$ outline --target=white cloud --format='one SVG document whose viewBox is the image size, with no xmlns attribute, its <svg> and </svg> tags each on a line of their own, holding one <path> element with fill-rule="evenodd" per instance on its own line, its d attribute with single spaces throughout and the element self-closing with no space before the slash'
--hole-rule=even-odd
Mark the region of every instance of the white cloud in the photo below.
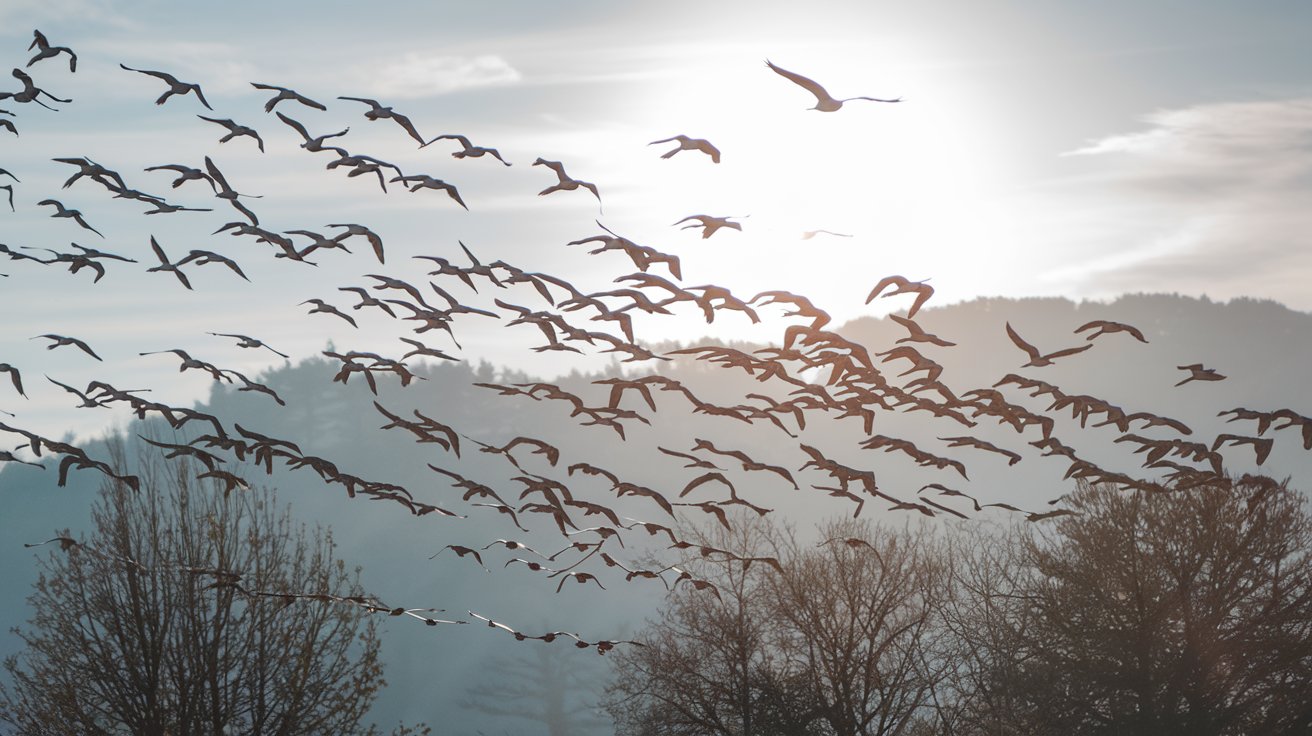
<svg viewBox="0 0 1312 736">
<path fill-rule="evenodd" d="M 1081 292 L 1163 291 L 1274 298 L 1296 309 L 1312 309 L 1312 298 L 1304 287 L 1312 271 L 1312 213 L 1306 205 L 1312 198 L 1312 98 L 1296 98 L 1270 101 L 1219 103 L 1156 112 L 1146 117 L 1148 129 L 1105 137 L 1064 155 L 1083 159 L 1096 172 L 1092 182 L 1068 192 L 1114 231 L 1104 234 L 1101 250 L 1076 259 L 1048 277 L 1073 282 Z"/>
<path fill-rule="evenodd" d="M 522 79 L 522 74 L 499 55 L 487 54 L 469 56 L 433 55 L 410 52 L 397 61 L 380 64 L 359 72 L 360 82 L 381 99 L 409 99 L 435 96 L 464 89 L 515 84 Z"/>
</svg>

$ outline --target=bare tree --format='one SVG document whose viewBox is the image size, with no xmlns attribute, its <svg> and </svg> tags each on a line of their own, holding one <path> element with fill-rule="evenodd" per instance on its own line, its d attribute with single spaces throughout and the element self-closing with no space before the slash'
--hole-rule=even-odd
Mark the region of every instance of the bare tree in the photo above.
<svg viewBox="0 0 1312 736">
<path fill-rule="evenodd" d="M 75 541 L 66 530 L 41 564 L 41 575 L 29 600 L 34 613 L 27 629 L 16 630 L 26 649 L 4 662 L 13 684 L 0 690 L 0 719 L 24 734 L 292 734 L 355 733 L 383 682 L 376 628 L 364 609 L 332 601 L 255 595 L 251 592 L 359 594 L 357 576 L 334 557 L 331 534 L 296 525 L 267 491 L 240 492 L 230 496 L 213 484 L 195 480 L 196 468 L 143 453 L 136 472 L 142 480 L 139 493 L 116 481 L 105 482 L 93 511 L 94 531 Z M 123 467 L 122 446 L 118 444 L 116 464 Z"/>
<path fill-rule="evenodd" d="M 995 716 L 991 721 L 962 722 L 956 733 L 1000 733 L 993 727 L 1009 718 L 1027 724 L 1024 732 L 1040 734 L 1301 734 L 1312 729 L 1312 581 L 1312 525 L 1303 496 L 1286 485 L 1262 477 L 1162 494 L 1127 494 L 1110 487 L 1086 485 L 1070 499 L 1074 514 L 1047 528 L 1026 527 L 1011 537 L 1024 568 L 1007 578 L 1002 589 L 971 591 L 996 601 L 1000 593 L 1024 603 L 999 617 L 974 619 L 977 626 L 1006 628 L 983 646 L 995 649 L 976 659 L 981 667 L 970 695 L 990 702 L 979 711 Z M 1010 657 L 998 649 L 999 644 L 1011 647 Z"/>
<path fill-rule="evenodd" d="M 849 520 L 827 524 L 819 531 L 827 542 L 817 547 L 763 521 L 741 520 L 732 531 L 714 531 L 706 544 L 734 554 L 730 558 L 713 552 L 697 569 L 718 586 L 718 597 L 692 591 L 675 592 L 663 614 L 641 638 L 648 646 L 621 653 L 611 687 L 611 710 L 624 734 L 721 734 L 737 736 L 900 733 L 931 711 L 933 689 L 948 669 L 938 645 L 937 605 L 949 580 L 930 534 L 912 529 L 893 531 Z M 739 557 L 757 558 L 750 568 Z"/>
<path fill-rule="evenodd" d="M 785 573 L 771 578 L 773 616 L 782 623 L 781 647 L 792 667 L 803 673 L 829 732 L 841 736 L 869 736 L 901 733 L 931 705 L 932 693 L 948 669 L 937 651 L 942 632 L 935 613 L 949 582 L 948 572 L 929 531 L 908 527 L 896 532 L 849 519 L 823 525 L 819 549 L 790 539 L 782 555 Z"/>
<path fill-rule="evenodd" d="M 678 583 L 668 599 L 668 606 L 636 638 L 646 646 L 618 651 L 614 661 L 615 676 L 608 688 L 606 707 L 616 722 L 618 733 L 646 736 L 809 734 L 813 715 L 796 703 L 797 682 L 782 671 L 765 580 L 772 569 L 763 564 L 751 565 L 715 552 L 686 560 L 677 570 L 715 588 Z M 771 532 L 765 522 L 737 516 L 731 530 L 717 527 L 705 532 L 689 531 L 685 536 L 710 549 L 723 550 L 742 557 L 755 557 L 767 550 Z"/>
</svg>

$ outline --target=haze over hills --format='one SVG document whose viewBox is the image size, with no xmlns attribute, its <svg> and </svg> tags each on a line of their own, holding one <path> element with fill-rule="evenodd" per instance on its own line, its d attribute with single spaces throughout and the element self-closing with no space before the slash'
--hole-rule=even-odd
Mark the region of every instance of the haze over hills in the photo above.
<svg viewBox="0 0 1312 736">
<path fill-rule="evenodd" d="M 403 430 L 379 430 L 387 421 L 373 402 L 403 416 L 415 408 L 476 440 L 499 445 L 516 436 L 541 438 L 562 451 L 555 468 L 526 451 L 515 453 L 524 470 L 564 481 L 576 493 L 637 519 L 668 523 L 659 508 L 641 498 L 616 498 L 604 481 L 565 473 L 566 466 L 583 460 L 673 497 L 698 473 L 654 448 L 688 452 L 698 438 L 790 470 L 800 490 L 775 473 L 743 472 L 725 457 L 715 457 L 744 498 L 807 530 L 815 520 L 853 513 L 853 503 L 807 487 L 829 482 L 814 471 L 802 472 L 801 443 L 821 448 L 841 463 L 875 472 L 882 491 L 907 501 L 925 484 L 937 482 L 972 494 L 982 503 L 1003 502 L 1038 511 L 1074 486 L 1062 457 L 1046 457 L 1027 443 L 1040 437 L 1033 429 L 1022 435 L 986 416 L 968 432 L 1025 456 L 1017 465 L 973 449 L 948 449 L 939 438 L 967 434 L 967 426 L 922 412 L 877 410 L 868 433 L 861 418 L 808 411 L 804 430 L 785 412 L 777 424 L 698 414 L 679 394 L 654 392 L 655 412 L 635 392 L 626 393 L 619 406 L 638 411 L 651 422 L 627 421 L 624 441 L 610 428 L 579 426 L 563 403 L 501 396 L 472 382 L 527 383 L 535 379 L 524 372 L 461 363 L 423 364 L 409 388 L 382 379 L 376 398 L 357 376 L 344 386 L 332 381 L 335 366 L 316 356 L 267 373 L 260 379 L 287 400 L 287 407 L 219 385 L 201 409 L 273 436 L 291 439 L 306 453 L 329 458 L 347 473 L 404 486 L 419 500 L 469 517 L 412 516 L 398 505 L 351 498 L 306 471 L 245 469 L 241 474 L 257 486 L 275 487 L 301 518 L 333 526 L 342 558 L 363 566 L 365 588 L 396 605 L 445 608 L 452 619 L 472 610 L 528 631 L 570 630 L 589 638 L 623 639 L 655 611 L 666 589 L 659 583 L 595 570 L 608 590 L 572 584 L 556 595 L 557 581 L 505 562 L 517 555 L 495 547 L 483 553 L 489 571 L 447 552 L 429 561 L 447 543 L 481 547 L 497 538 L 521 539 L 547 555 L 565 546 L 550 520 L 520 513 L 527 534 L 492 509 L 469 506 L 429 462 L 494 486 L 513 505 L 521 487 L 509 479 L 521 472 L 465 440 L 460 459 L 432 444 L 414 444 Z M 1312 392 L 1305 366 L 1312 365 L 1312 316 L 1269 301 L 1239 300 L 1223 303 L 1171 295 L 1141 294 L 1102 303 L 1049 299 L 984 299 L 923 310 L 916 319 L 925 330 L 958 344 L 950 347 L 921 346 L 921 352 L 943 366 L 941 380 L 959 396 L 1015 373 L 1053 383 L 1066 393 L 1096 396 L 1129 412 L 1147 411 L 1182 421 L 1194 430 L 1189 440 L 1209 444 L 1218 432 L 1256 436 L 1253 422 L 1227 422 L 1217 413 L 1238 407 L 1312 414 Z M 604 660 L 565 645 L 524 642 L 478 625 L 429 628 L 410 620 L 387 621 L 384 643 L 388 682 L 373 719 L 380 723 L 422 719 L 443 724 L 442 733 L 534 733 L 531 723 L 490 719 L 468 703 L 493 660 L 546 667 L 530 649 L 550 646 L 590 680 L 575 686 L 580 703 L 605 680 Z M 43 472 L 11 463 L 0 472 L 0 582 L 8 593 L 0 608 L 6 629 L 26 619 L 22 600 L 35 576 L 34 554 L 20 543 L 46 539 L 54 529 L 86 530 L 86 509 L 102 476 L 74 470 L 66 488 L 55 488 L 53 467 Z M 793 386 L 686 358 L 654 369 L 681 382 L 704 401 L 729 407 L 753 392 L 784 400 Z M 1054 412 L 1054 435 L 1089 460 L 1137 477 L 1153 477 L 1115 426 L 1083 427 L 1067 412 Z M 1271 432 L 1275 449 L 1260 469 L 1247 447 L 1221 450 L 1231 472 L 1262 472 L 1300 485 L 1312 476 L 1312 459 L 1296 428 Z M 1074 329 L 1090 320 L 1114 320 L 1141 328 L 1147 345 L 1121 332 L 1096 338 L 1091 349 L 1042 368 L 1020 368 L 1027 358 L 1006 336 L 1005 323 L 1044 352 L 1088 344 Z M 921 467 L 904 455 L 859 448 L 872 433 L 903 439 L 969 466 L 969 481 L 953 470 Z M 888 350 L 908 332 L 890 319 L 864 318 L 841 327 L 841 334 L 876 351 Z M 604 375 L 570 375 L 554 383 L 604 405 L 610 388 L 592 381 L 650 372 L 619 365 Z M 1226 380 L 1172 386 L 1188 374 L 1176 367 L 1194 363 L 1217 369 Z M 900 524 L 920 514 L 887 512 L 888 502 L 867 498 L 861 515 Z M 635 564 L 645 555 L 647 536 L 633 529 L 616 557 Z M 161 420 L 126 427 L 128 439 L 153 431 L 182 442 Z M 1013 401 L 1041 413 L 1051 399 L 1007 389 Z M 723 497 L 723 488 L 712 485 L 693 490 L 684 502 Z M 891 379 L 906 366 L 897 360 L 879 366 Z M 83 443 L 91 457 L 104 457 L 103 445 Z M 1135 428 L 1129 431 L 1164 438 L 1169 431 Z M 989 508 L 978 516 L 1007 519 L 1007 512 Z M 657 545 L 658 555 L 668 563 L 679 558 Z M 941 502 L 974 516 L 968 504 Z M 716 523 L 699 512 L 688 523 Z M 579 526 L 608 522 L 589 515 Z M 957 523 L 941 512 L 932 523 Z M 823 384 L 824 373 L 805 377 Z"/>
</svg>

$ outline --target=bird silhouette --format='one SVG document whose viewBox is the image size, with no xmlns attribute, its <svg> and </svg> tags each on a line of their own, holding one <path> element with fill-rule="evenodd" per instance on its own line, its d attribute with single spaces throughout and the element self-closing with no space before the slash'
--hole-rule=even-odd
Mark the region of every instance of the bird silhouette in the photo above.
<svg viewBox="0 0 1312 736">
<path fill-rule="evenodd" d="M 306 97 L 289 88 L 273 85 L 250 82 L 251 86 L 259 90 L 274 91 L 279 93 L 265 103 L 264 109 L 266 113 L 272 112 L 275 106 L 283 101 L 294 101 L 306 106 L 323 111 L 327 109 L 324 105 Z"/>
<path fill-rule="evenodd" d="M 680 229 L 702 228 L 702 239 L 708 239 L 719 230 L 723 228 L 727 228 L 742 231 L 742 223 L 731 221 L 735 216 L 720 217 L 700 214 L 685 217 L 672 225 L 679 225 L 685 223 L 691 223 Z"/>
<path fill-rule="evenodd" d="M 1008 335 L 1014 344 L 1021 349 L 1029 356 L 1029 361 L 1021 367 L 1041 367 L 1051 365 L 1055 359 L 1083 352 L 1091 348 L 1091 343 L 1079 347 L 1063 349 L 1046 354 L 1041 354 L 1039 350 L 1019 336 L 1008 322 L 1005 327 Z"/>
<path fill-rule="evenodd" d="M 137 72 L 160 79 L 169 85 L 169 89 L 162 94 L 155 102 L 156 105 L 163 105 L 172 95 L 183 95 L 193 92 L 202 104 L 208 109 L 213 110 L 205 98 L 199 84 L 182 82 L 170 74 L 163 72 L 138 69 L 132 68 L 120 63 L 120 67 L 125 70 Z"/>
<path fill-rule="evenodd" d="M 430 140 L 421 147 L 425 147 L 439 140 L 456 140 L 462 146 L 462 150 L 453 152 L 452 156 L 457 159 L 481 157 L 485 155 L 490 155 L 506 166 L 511 166 L 511 163 L 506 161 L 496 149 L 472 145 L 468 137 L 458 134 L 443 134 Z"/>
<path fill-rule="evenodd" d="M 50 216 L 53 218 L 65 218 L 74 220 L 80 226 L 85 229 L 93 232 L 103 238 L 103 234 L 99 231 L 87 224 L 80 211 L 75 209 L 67 209 L 62 203 L 57 200 L 51 199 L 46 199 L 38 202 L 38 206 L 54 206 L 57 211 Z"/>
<path fill-rule="evenodd" d="M 539 192 L 539 197 L 558 191 L 572 191 L 582 187 L 592 192 L 601 205 L 601 200 L 597 186 L 593 183 L 574 179 L 567 174 L 562 163 L 558 161 L 550 161 L 540 157 L 534 161 L 533 166 L 545 166 L 555 172 L 558 178 L 558 183 Z"/>
<path fill-rule="evenodd" d="M 395 112 L 393 108 L 384 106 L 374 99 L 343 96 L 339 96 L 338 99 L 361 102 L 372 108 L 364 113 L 365 117 L 372 121 L 390 119 L 395 122 L 423 147 L 426 143 L 422 136 L 418 133 L 410 119 L 406 116 Z"/>
<path fill-rule="evenodd" d="M 251 137 L 257 142 L 260 152 L 264 153 L 264 143 L 258 132 L 252 128 L 238 124 L 231 119 L 224 119 L 212 118 L 201 115 L 196 115 L 200 119 L 217 124 L 225 128 L 229 132 L 219 139 L 219 143 L 225 143 L 239 136 Z"/>
<path fill-rule="evenodd" d="M 681 151 L 700 151 L 710 156 L 713 163 L 720 163 L 721 154 L 718 148 L 705 139 L 696 139 L 680 134 L 671 137 L 650 142 L 648 145 L 654 145 L 671 142 L 678 142 L 679 146 L 661 155 L 661 159 L 669 159 Z"/>
<path fill-rule="evenodd" d="M 46 346 L 48 350 L 52 350 L 58 347 L 71 345 L 76 347 L 95 359 L 99 361 L 104 361 L 85 342 L 79 339 L 53 334 L 44 334 L 29 339 L 49 339 L 53 342 Z"/>
<path fill-rule="evenodd" d="M 1218 381 L 1223 380 L 1227 377 L 1219 373 L 1214 369 L 1205 367 L 1200 363 L 1176 367 L 1180 370 L 1189 371 L 1190 375 L 1173 386 L 1177 387 L 1193 381 Z"/>
<path fill-rule="evenodd" d="M 766 64 L 771 70 L 805 89 L 817 98 L 817 104 L 811 109 L 826 112 L 833 112 L 841 109 L 845 102 L 856 100 L 862 100 L 889 103 L 897 103 L 902 101 L 901 97 L 893 99 L 866 97 L 853 97 L 841 99 L 835 99 L 822 86 L 810 79 L 801 75 L 781 68 L 766 60 Z"/>
<path fill-rule="evenodd" d="M 34 30 L 34 39 L 27 50 L 38 49 L 37 53 L 27 62 L 26 67 L 30 67 L 35 63 L 44 59 L 52 58 L 63 52 L 69 55 L 69 72 L 76 72 L 77 62 L 77 55 L 68 47 L 51 45 L 45 35 L 40 30 Z"/>
</svg>

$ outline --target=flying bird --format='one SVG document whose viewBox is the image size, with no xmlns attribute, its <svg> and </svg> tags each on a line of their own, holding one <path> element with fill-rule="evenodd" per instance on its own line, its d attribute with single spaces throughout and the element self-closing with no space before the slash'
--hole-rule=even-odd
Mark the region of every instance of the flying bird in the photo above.
<svg viewBox="0 0 1312 736">
<path fill-rule="evenodd" d="M 1227 377 L 1219 373 L 1214 369 L 1210 368 L 1206 368 L 1200 363 L 1181 366 L 1176 366 L 1180 370 L 1190 371 L 1190 375 L 1173 386 L 1177 387 L 1195 380 L 1202 381 L 1218 381 L 1223 380 Z"/>
<path fill-rule="evenodd" d="M 819 235 L 823 234 L 838 237 L 850 238 L 854 235 L 848 234 L 840 233 L 823 229 L 804 231 L 799 238 L 802 240 L 809 240 Z"/>
<path fill-rule="evenodd" d="M 53 218 L 67 218 L 72 219 L 83 228 L 91 231 L 104 238 L 103 234 L 99 231 L 87 224 L 79 210 L 73 209 L 68 209 L 59 201 L 52 199 L 46 199 L 38 202 L 38 206 L 55 206 L 56 212 L 50 216 Z"/>
<path fill-rule="evenodd" d="M 279 86 L 250 82 L 255 89 L 279 92 L 266 103 L 264 109 L 266 113 L 271 112 L 279 102 L 291 100 L 315 109 L 326 111 L 326 106 L 302 95 L 293 90 Z"/>
<path fill-rule="evenodd" d="M 70 72 L 76 72 L 77 56 L 70 48 L 62 46 L 52 46 L 44 34 L 38 30 L 34 30 L 34 39 L 27 50 L 39 49 L 37 54 L 32 57 L 25 66 L 30 67 L 39 60 L 55 57 L 61 53 L 67 53 L 69 57 L 69 66 Z"/>
<path fill-rule="evenodd" d="M 182 82 L 172 75 L 164 72 L 136 69 L 120 63 L 120 67 L 126 70 L 140 73 L 160 79 L 169 85 L 169 89 L 162 94 L 154 103 L 161 106 L 173 95 L 184 95 L 190 92 L 194 92 L 196 96 L 207 109 L 214 110 L 205 98 L 199 84 Z"/>
<path fill-rule="evenodd" d="M 47 345 L 47 349 L 50 350 L 63 346 L 72 345 L 99 361 L 104 361 L 85 342 L 79 339 L 53 334 L 44 334 L 29 339 L 39 339 L 44 338 L 52 340 L 51 344 Z"/>
<path fill-rule="evenodd" d="M 1074 330 L 1075 334 L 1079 334 L 1087 330 L 1096 330 L 1085 337 L 1090 341 L 1099 336 L 1115 332 L 1125 332 L 1144 344 L 1148 342 L 1141 331 L 1137 328 L 1123 323 L 1105 320 L 1093 320 Z"/>
<path fill-rule="evenodd" d="M 338 99 L 361 102 L 372 108 L 364 113 L 365 117 L 372 121 L 384 119 L 392 119 L 423 147 L 427 144 L 408 117 L 394 112 L 393 108 L 383 106 L 375 99 L 339 96 Z"/>
<path fill-rule="evenodd" d="M 225 143 L 239 136 L 251 137 L 255 140 L 261 153 L 264 153 L 264 143 L 258 132 L 251 128 L 243 125 L 238 124 L 231 119 L 221 119 L 208 117 L 201 115 L 196 116 L 201 119 L 219 125 L 230 131 L 225 135 L 219 139 L 219 143 Z"/>
<path fill-rule="evenodd" d="M 779 67 L 766 60 L 766 64 L 771 70 L 805 89 L 817 98 L 817 104 L 812 109 L 824 112 L 833 112 L 841 109 L 843 103 L 854 100 L 863 100 L 887 103 L 895 103 L 903 101 L 901 97 L 893 99 L 866 97 L 853 97 L 841 99 L 835 99 L 820 85 L 811 79 Z"/>
<path fill-rule="evenodd" d="M 648 145 L 654 145 L 671 142 L 678 142 L 679 146 L 663 154 L 661 159 L 669 159 L 681 151 L 700 151 L 710 156 L 713 163 L 720 163 L 721 154 L 718 148 L 705 139 L 696 139 L 680 134 L 675 136 L 650 142 Z"/>
<path fill-rule="evenodd" d="M 1021 367 L 1040 367 L 1051 365 L 1056 358 L 1073 355 L 1089 349 L 1093 346 L 1088 344 L 1075 348 L 1069 348 L 1052 352 L 1047 354 L 1041 354 L 1039 350 L 1027 342 L 1018 335 L 1008 322 L 1006 326 L 1006 331 L 1012 342 L 1029 356 L 1029 361 Z"/>
<path fill-rule="evenodd" d="M 934 288 L 923 281 L 915 282 L 898 275 L 893 275 L 881 279 L 868 296 L 865 303 L 868 304 L 890 286 L 897 287 L 883 296 L 887 297 L 916 292 L 917 296 L 907 313 L 906 318 L 911 320 L 921 307 L 934 293 Z"/>
<path fill-rule="evenodd" d="M 150 237 L 150 244 L 153 251 L 161 264 L 147 269 L 148 272 L 172 272 L 177 278 L 188 290 L 192 290 L 189 280 L 179 267 L 183 262 L 171 263 L 168 258 L 152 234 Z"/>
<path fill-rule="evenodd" d="M 672 224 L 679 225 L 683 223 L 690 223 L 680 229 L 702 228 L 702 238 L 706 240 L 722 228 L 727 228 L 742 231 L 742 224 L 738 222 L 732 222 L 733 216 L 720 217 L 701 214 L 686 217 Z"/>
<path fill-rule="evenodd" d="M 486 155 L 490 155 L 506 166 L 511 166 L 496 149 L 472 145 L 468 137 L 458 134 L 446 134 L 435 137 L 420 147 L 425 147 L 439 140 L 455 140 L 461 144 L 462 150 L 451 153 L 454 158 L 461 159 L 468 157 L 477 158 Z"/>
<path fill-rule="evenodd" d="M 582 187 L 592 192 L 601 205 L 601 200 L 597 186 L 593 183 L 574 179 L 566 174 L 563 164 L 557 161 L 549 161 L 540 157 L 531 165 L 536 166 L 542 165 L 550 168 L 558 175 L 558 183 L 539 192 L 539 197 L 558 191 L 571 191 Z"/>
</svg>

